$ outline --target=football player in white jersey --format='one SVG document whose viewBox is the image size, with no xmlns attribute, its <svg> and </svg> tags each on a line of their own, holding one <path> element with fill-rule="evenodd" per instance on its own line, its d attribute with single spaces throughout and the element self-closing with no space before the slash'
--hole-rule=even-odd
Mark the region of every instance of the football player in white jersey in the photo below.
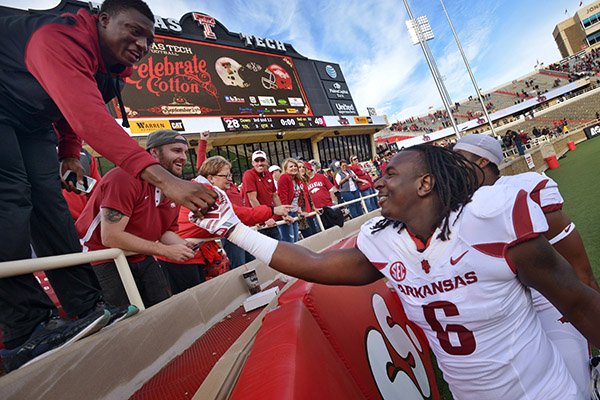
<svg viewBox="0 0 600 400">
<path fill-rule="evenodd" d="M 407 316 L 423 329 L 447 381 L 456 399 L 585 399 L 584 395 L 571 376 L 562 358 L 544 333 L 533 308 L 529 286 L 537 289 L 548 299 L 595 345 L 600 345 L 600 295 L 579 280 L 567 262 L 555 251 L 542 234 L 548 227 L 541 208 L 523 191 L 507 186 L 488 186 L 478 189 L 477 167 L 460 155 L 449 150 L 428 145 L 419 145 L 399 152 L 386 167 L 385 174 L 376 184 L 383 217 L 374 218 L 363 225 L 357 239 L 357 247 L 316 253 L 297 245 L 274 241 L 235 221 L 228 233 L 228 239 L 283 273 L 321 284 L 364 285 L 385 277 L 392 283 L 404 306 Z M 201 226 L 216 226 L 205 219 L 197 222 Z M 233 214 L 223 225 L 232 225 Z"/>
<path fill-rule="evenodd" d="M 500 177 L 498 167 L 503 159 L 502 149 L 498 141 L 490 136 L 482 134 L 474 134 L 462 137 L 456 144 L 453 149 L 481 168 L 480 181 L 483 185 L 507 185 L 526 190 L 531 198 L 541 207 L 550 228 L 544 235 L 558 252 L 570 263 L 581 280 L 596 291 L 600 291 L 590 265 L 581 237 L 569 217 L 562 211 L 563 201 L 555 181 L 544 175 L 532 172 Z M 561 314 L 554 306 L 536 290 L 532 290 L 533 303 L 544 330 L 551 341 L 555 344 L 566 363 L 571 374 L 580 388 L 587 390 L 590 379 L 589 356 L 589 345 L 585 339 Z"/>
</svg>

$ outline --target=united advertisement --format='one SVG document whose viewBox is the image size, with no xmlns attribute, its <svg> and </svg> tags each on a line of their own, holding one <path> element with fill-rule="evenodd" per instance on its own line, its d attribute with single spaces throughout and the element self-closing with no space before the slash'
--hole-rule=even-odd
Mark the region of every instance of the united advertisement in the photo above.
<svg viewBox="0 0 600 400">
<path fill-rule="evenodd" d="M 167 118 L 211 116 L 249 117 L 253 116 L 306 117 L 314 115 L 301 84 L 292 58 L 278 55 L 158 35 L 147 56 L 135 66 L 122 91 L 128 117 L 136 118 L 157 117 Z M 120 117 L 119 109 L 113 105 L 116 115 Z"/>
</svg>

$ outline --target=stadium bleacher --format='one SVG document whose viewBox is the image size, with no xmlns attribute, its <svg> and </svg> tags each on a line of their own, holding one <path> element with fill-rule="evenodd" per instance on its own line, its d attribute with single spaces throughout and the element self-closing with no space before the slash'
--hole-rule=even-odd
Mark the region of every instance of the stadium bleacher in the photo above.
<svg viewBox="0 0 600 400">
<path fill-rule="evenodd" d="M 489 113 L 507 108 L 527 99 L 541 95 L 554 88 L 563 86 L 577 79 L 590 76 L 593 87 L 598 84 L 600 69 L 600 50 L 593 49 L 551 64 L 546 68 L 537 70 L 527 75 L 488 91 L 482 94 Z M 430 113 L 412 117 L 392 124 L 389 130 L 399 132 L 408 132 L 415 135 L 421 135 L 437 131 L 450 126 L 450 121 L 445 110 L 432 110 Z M 453 108 L 453 116 L 458 124 L 481 117 L 483 113 L 477 96 L 471 96 L 470 98 L 457 102 Z M 589 112 L 582 115 L 572 115 L 573 121 L 590 119 Z M 523 129 L 535 126 L 528 123 Z M 533 119 L 538 123 L 547 121 Z M 595 109 L 590 117 L 595 118 Z M 575 112 L 581 113 L 581 109 Z"/>
</svg>

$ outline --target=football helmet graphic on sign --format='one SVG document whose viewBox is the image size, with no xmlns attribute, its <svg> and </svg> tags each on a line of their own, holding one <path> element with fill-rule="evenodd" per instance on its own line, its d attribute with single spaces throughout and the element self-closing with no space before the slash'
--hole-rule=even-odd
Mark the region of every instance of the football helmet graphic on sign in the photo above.
<svg viewBox="0 0 600 400">
<path fill-rule="evenodd" d="M 244 71 L 244 67 L 235 60 L 231 58 L 227 57 L 222 57 L 217 59 L 215 63 L 215 69 L 217 73 L 222 80 L 225 85 L 232 86 L 238 86 L 244 88 L 250 86 L 239 74 Z"/>
<path fill-rule="evenodd" d="M 292 90 L 292 81 L 291 77 L 287 71 L 282 67 L 276 64 L 272 64 L 265 69 L 266 76 L 261 79 L 263 87 L 267 89 L 279 89 Z"/>
</svg>

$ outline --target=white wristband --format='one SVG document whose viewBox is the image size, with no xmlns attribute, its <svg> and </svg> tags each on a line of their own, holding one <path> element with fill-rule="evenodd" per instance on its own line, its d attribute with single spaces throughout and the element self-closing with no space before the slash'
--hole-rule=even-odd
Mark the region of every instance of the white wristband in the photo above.
<svg viewBox="0 0 600 400">
<path fill-rule="evenodd" d="M 242 248 L 250 253 L 258 259 L 268 265 L 270 264 L 273 255 L 278 245 L 278 241 L 256 231 L 241 223 L 238 223 L 227 238 L 231 242 Z"/>
<path fill-rule="evenodd" d="M 573 232 L 575 228 L 575 225 L 572 221 L 568 226 L 564 228 L 561 232 L 554 237 L 548 240 L 551 245 L 553 245 L 557 243 L 566 237 Z"/>
</svg>

